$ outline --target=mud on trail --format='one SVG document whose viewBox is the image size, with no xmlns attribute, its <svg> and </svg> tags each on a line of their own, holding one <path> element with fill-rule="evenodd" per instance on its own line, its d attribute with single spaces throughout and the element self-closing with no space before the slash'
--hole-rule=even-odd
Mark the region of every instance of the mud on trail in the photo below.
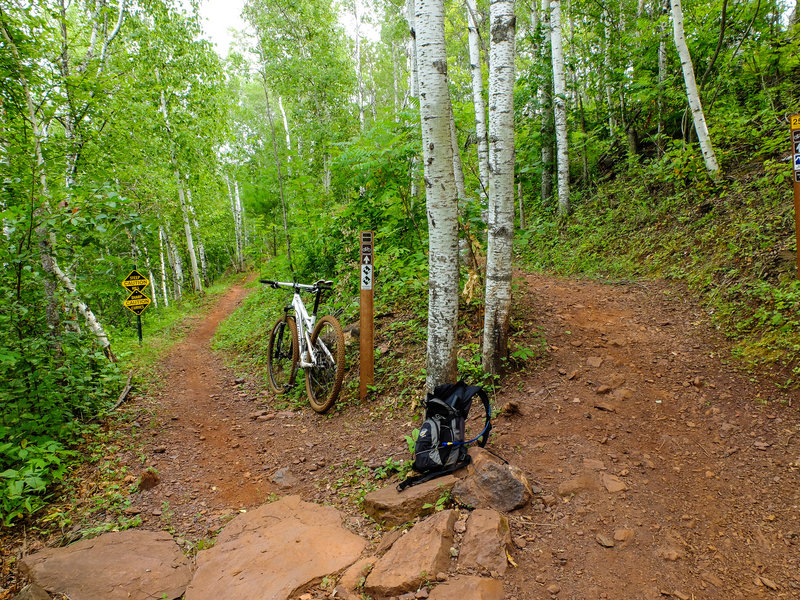
<svg viewBox="0 0 800 600">
<path fill-rule="evenodd" d="M 516 565 L 503 576 L 507 599 L 658 599 L 800 598 L 800 418 L 795 391 L 782 393 L 770 380 L 737 371 L 727 363 L 731 346 L 706 324 L 702 311 L 676 288 L 653 282 L 620 285 L 523 275 L 513 317 L 531 346 L 546 340 L 545 356 L 527 369 L 505 378 L 492 402 L 506 408 L 496 420 L 491 448 L 525 472 L 537 491 L 533 503 L 508 515 L 514 543 L 510 556 Z M 128 514 L 140 514 L 143 528 L 170 530 L 186 548 L 202 546 L 233 516 L 279 495 L 298 494 L 306 500 L 335 504 L 347 514 L 346 526 L 375 541 L 384 533 L 360 511 L 357 501 L 366 489 L 384 484 L 372 475 L 389 458 L 406 459 L 405 436 L 416 423 L 417 414 L 388 410 L 379 402 L 360 404 L 350 401 L 327 417 L 315 414 L 305 404 L 296 410 L 278 410 L 259 373 L 238 379 L 209 348 L 217 324 L 232 312 L 247 291 L 234 286 L 164 361 L 161 393 L 132 400 L 126 408 L 137 422 L 120 425 L 138 433 L 137 447 L 119 453 L 119 460 L 138 476 L 148 467 L 159 474 L 154 488 L 131 494 Z M 388 349 L 381 360 L 391 360 L 404 350 L 379 329 L 376 343 Z M 313 598 L 329 598 L 329 591 L 310 590 Z"/>
</svg>

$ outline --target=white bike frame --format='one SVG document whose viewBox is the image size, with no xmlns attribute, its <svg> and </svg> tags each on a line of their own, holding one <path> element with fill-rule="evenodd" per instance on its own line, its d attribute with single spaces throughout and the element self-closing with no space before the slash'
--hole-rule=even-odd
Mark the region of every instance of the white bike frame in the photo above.
<svg viewBox="0 0 800 600">
<path fill-rule="evenodd" d="M 316 315 L 309 315 L 299 293 L 295 290 L 293 295 L 292 304 L 296 317 L 295 321 L 298 329 L 299 351 L 299 366 L 302 368 L 308 368 L 313 367 L 316 363 L 316 359 L 310 339 L 310 335 L 313 331 L 316 320 Z M 307 351 L 309 360 L 305 360 Z"/>
<path fill-rule="evenodd" d="M 316 285 L 299 284 L 286 282 L 275 282 L 278 286 L 293 288 L 293 293 L 292 306 L 296 316 L 295 320 L 298 331 L 299 359 L 298 366 L 305 369 L 317 366 L 318 362 L 312 345 L 310 337 L 313 332 L 316 322 L 316 315 L 310 315 L 307 310 L 298 291 L 303 290 L 316 290 Z M 331 363 L 335 362 L 332 355 L 322 340 L 320 340 L 321 346 Z"/>
</svg>

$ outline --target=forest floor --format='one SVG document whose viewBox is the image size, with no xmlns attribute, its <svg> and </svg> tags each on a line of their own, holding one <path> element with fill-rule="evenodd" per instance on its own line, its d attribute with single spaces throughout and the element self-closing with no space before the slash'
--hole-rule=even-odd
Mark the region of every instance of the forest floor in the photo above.
<svg viewBox="0 0 800 600">
<path fill-rule="evenodd" d="M 658 599 L 800 598 L 800 401 L 796 390 L 781 391 L 768 376 L 748 373 L 731 364 L 731 344 L 710 327 L 704 314 L 682 289 L 657 282 L 609 283 L 518 274 L 513 321 L 525 340 L 547 347 L 539 359 L 502 380 L 493 401 L 496 406 L 516 405 L 496 419 L 491 449 L 522 469 L 537 489 L 532 503 L 508 515 L 515 546 L 510 554 L 517 566 L 504 575 L 507 599 Z M 277 495 L 297 494 L 307 500 L 335 504 L 345 513 L 348 528 L 375 540 L 383 533 L 358 507 L 363 493 L 384 484 L 372 475 L 388 458 L 407 459 L 405 436 L 417 425 L 416 412 L 377 402 L 348 402 L 327 416 L 316 415 L 304 404 L 292 410 L 278 410 L 260 375 L 238 378 L 209 347 L 216 325 L 233 311 L 248 291 L 235 285 L 208 314 L 198 320 L 161 365 L 162 384 L 149 395 L 132 398 L 125 407 L 127 417 L 116 427 L 126 441 L 115 454 L 120 482 L 130 493 L 127 515 L 140 515 L 144 529 L 167 529 L 188 549 L 204 547 L 230 518 Z M 376 342 L 387 350 L 381 360 L 396 360 L 406 349 L 379 327 Z M 157 486 L 137 492 L 133 483 L 148 467 L 158 473 Z M 30 552 L 53 540 L 26 538 L 24 552 Z M 21 583 L 11 573 L 0 584 L 10 591 Z M 126 482 L 120 467 L 128 466 Z"/>
</svg>

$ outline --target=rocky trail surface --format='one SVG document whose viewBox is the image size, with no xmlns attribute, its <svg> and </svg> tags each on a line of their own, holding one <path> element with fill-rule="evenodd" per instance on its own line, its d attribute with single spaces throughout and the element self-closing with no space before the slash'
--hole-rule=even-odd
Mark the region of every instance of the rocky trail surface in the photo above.
<svg viewBox="0 0 800 600">
<path fill-rule="evenodd" d="M 411 589 L 370 587 L 403 598 L 470 598 L 504 598 L 513 599 L 703 599 L 800 598 L 800 420 L 796 391 L 781 391 L 770 379 L 738 371 L 728 363 L 730 344 L 708 326 L 701 310 L 676 288 L 657 283 L 608 284 L 524 274 L 515 295 L 515 344 L 545 349 L 541 358 L 504 379 L 492 402 L 502 408 L 489 448 L 526 474 L 535 494 L 522 508 L 482 519 L 510 529 L 503 568 L 457 558 L 470 551 L 469 510 L 438 513 L 417 526 L 439 531 L 445 543 L 434 557 L 437 573 L 428 573 Z M 379 527 L 362 510 L 363 495 L 386 483 L 375 479 L 388 458 L 406 459 L 405 436 L 416 423 L 416 415 L 384 404 L 347 401 L 329 416 L 319 416 L 303 405 L 289 411 L 264 390 L 260 374 L 244 377 L 229 371 L 209 346 L 216 327 L 247 293 L 235 285 L 164 361 L 162 391 L 129 401 L 127 427 L 134 442 L 116 457 L 143 481 L 141 491 L 131 491 L 128 515 L 140 515 L 143 530 L 168 531 L 200 567 L 186 597 L 209 598 L 198 586 L 207 584 L 221 598 L 209 545 L 221 529 L 217 543 L 226 553 L 239 535 L 258 536 L 258 527 L 244 525 L 241 515 L 279 530 L 282 526 L 263 504 L 276 500 L 334 505 L 339 516 L 325 514 L 325 527 L 341 527 L 346 552 L 328 557 L 312 534 L 318 516 L 293 529 L 331 569 L 273 597 L 312 599 L 348 596 L 337 583 L 344 564 L 362 551 L 358 569 L 370 564 L 369 556 L 391 555 L 392 530 Z M 381 360 L 395 360 L 401 349 L 379 329 L 377 342 L 387 349 Z M 258 589 L 253 572 L 242 570 L 235 590 Z M 353 569 L 344 572 L 354 586 L 371 582 Z M 387 563 L 396 563 L 411 552 L 406 548 Z M 27 543 L 26 554 L 41 549 Z M 229 521 L 239 534 L 223 529 Z M 249 598 L 239 590 L 228 597 Z M 172 568 L 185 568 L 179 557 Z"/>
</svg>

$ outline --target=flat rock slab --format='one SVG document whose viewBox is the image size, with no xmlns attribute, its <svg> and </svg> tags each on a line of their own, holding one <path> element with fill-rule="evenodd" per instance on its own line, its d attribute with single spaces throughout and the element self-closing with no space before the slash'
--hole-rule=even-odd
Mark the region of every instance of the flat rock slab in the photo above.
<svg viewBox="0 0 800 600">
<path fill-rule="evenodd" d="M 406 592 L 417 590 L 423 582 L 434 577 L 436 573 L 448 571 L 450 551 L 453 540 L 453 528 L 456 518 L 456 511 L 448 510 L 440 512 L 416 525 L 407 533 L 396 541 L 384 556 L 378 560 L 366 580 L 365 591 L 374 596 L 394 596 Z"/>
<path fill-rule="evenodd" d="M 377 521 L 390 526 L 396 526 L 413 520 L 418 517 L 434 513 L 435 504 L 443 492 L 451 490 L 458 480 L 456 475 L 448 475 L 404 489 L 401 493 L 397 491 L 395 485 L 390 485 L 370 493 L 365 496 L 363 504 L 364 511 Z"/>
<path fill-rule="evenodd" d="M 511 544 L 510 528 L 506 517 L 491 509 L 478 509 L 471 513 L 466 524 L 466 531 L 461 542 L 459 557 L 459 567 L 482 569 L 490 571 L 495 571 L 501 575 L 505 573 L 508 565 L 507 556 L 507 551 Z"/>
<path fill-rule="evenodd" d="M 234 598 L 238 600 L 283 600 L 288 598 L 295 590 L 318 578 L 341 571 L 357 561 L 367 542 L 343 527 L 341 513 L 333 507 L 304 502 L 298 496 L 289 496 L 237 517 L 221 532 L 214 547 L 198 553 L 196 574 L 186 592 L 185 600 L 207 600 L 213 598 Z"/>
<path fill-rule="evenodd" d="M 105 534 L 93 539 L 80 541 L 67 547 L 47 549 L 24 558 L 20 566 L 33 582 L 49 592 L 63 594 L 74 600 L 149 600 L 155 598 L 165 598 L 172 600 L 182 596 L 192 576 L 190 564 L 169 533 L 139 530 L 127 530 L 121 532 Z"/>
<path fill-rule="evenodd" d="M 498 580 L 473 576 L 460 576 L 436 586 L 429 595 L 429 600 L 505 600 L 502 582 Z"/>
</svg>

